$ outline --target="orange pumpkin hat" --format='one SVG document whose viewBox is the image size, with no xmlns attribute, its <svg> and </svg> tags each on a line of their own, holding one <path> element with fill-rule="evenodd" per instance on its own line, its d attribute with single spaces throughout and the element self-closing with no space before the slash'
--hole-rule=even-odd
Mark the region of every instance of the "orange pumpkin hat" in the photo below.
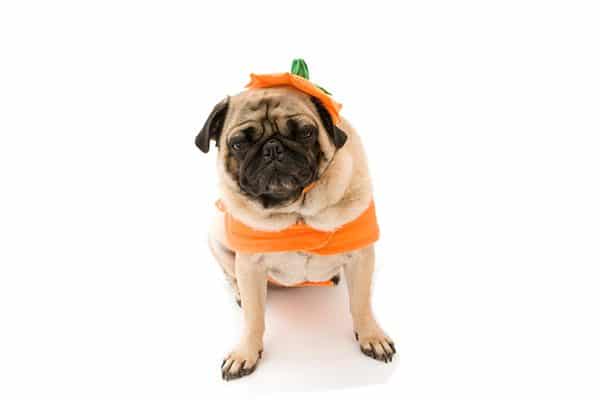
<svg viewBox="0 0 600 400">
<path fill-rule="evenodd" d="M 329 93 L 321 87 L 312 83 L 309 79 L 308 67 L 303 59 L 294 59 L 292 65 L 291 72 L 268 74 L 250 74 L 251 81 L 245 86 L 250 89 L 257 88 L 265 88 L 277 86 L 291 86 L 298 90 L 315 97 L 319 99 L 330 114 L 335 125 L 340 122 L 339 112 L 343 105 L 333 100 Z"/>
</svg>

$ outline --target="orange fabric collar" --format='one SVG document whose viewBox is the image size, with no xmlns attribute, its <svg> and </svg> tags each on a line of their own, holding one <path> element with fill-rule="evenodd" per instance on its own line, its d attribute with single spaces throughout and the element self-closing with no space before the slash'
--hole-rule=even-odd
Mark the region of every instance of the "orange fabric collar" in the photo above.
<svg viewBox="0 0 600 400">
<path fill-rule="evenodd" d="M 277 232 L 255 230 L 232 217 L 224 208 L 223 204 L 220 200 L 217 205 L 220 210 L 224 212 L 225 224 L 225 232 L 228 245 L 232 250 L 245 253 L 263 253 L 293 251 L 301 251 L 318 255 L 332 255 L 360 249 L 372 244 L 379 239 L 379 231 L 373 200 L 368 207 L 360 216 L 331 232 L 317 230 L 303 223 L 299 223 Z"/>
</svg>

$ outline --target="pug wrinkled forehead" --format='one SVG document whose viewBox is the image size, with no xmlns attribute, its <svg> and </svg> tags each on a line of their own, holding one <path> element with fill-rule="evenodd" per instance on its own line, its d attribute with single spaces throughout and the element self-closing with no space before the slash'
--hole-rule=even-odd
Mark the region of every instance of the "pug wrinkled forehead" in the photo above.
<svg viewBox="0 0 600 400">
<path fill-rule="evenodd" d="M 304 189 L 317 180 L 332 159 L 337 149 L 343 146 L 347 138 L 346 134 L 335 125 L 327 109 L 319 99 L 290 87 L 284 86 L 260 89 L 251 89 L 225 99 L 215 106 L 196 139 L 196 144 L 204 153 L 208 152 L 210 141 L 214 140 L 219 150 L 219 161 L 222 171 L 243 195 L 267 208 L 285 206 L 299 199 Z"/>
</svg>

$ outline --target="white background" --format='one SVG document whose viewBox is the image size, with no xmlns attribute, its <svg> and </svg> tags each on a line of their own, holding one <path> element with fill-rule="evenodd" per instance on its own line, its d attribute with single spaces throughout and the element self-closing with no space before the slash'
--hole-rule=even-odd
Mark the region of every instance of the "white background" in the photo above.
<svg viewBox="0 0 600 400">
<path fill-rule="evenodd" d="M 0 17 L 0 399 L 186 399 L 262 397 L 328 399 L 338 396 L 416 399 L 490 399 L 494 398 L 595 399 L 600 398 L 600 208 L 600 14 L 592 1 L 412 2 L 224 2 L 1 2 Z M 221 273 L 204 243 L 216 196 L 215 152 L 204 155 L 193 145 L 194 138 L 215 102 L 242 89 L 250 73 L 286 72 L 295 57 L 306 58 L 313 80 L 331 91 L 362 136 L 370 159 L 382 234 L 378 250 L 374 303 L 378 319 L 397 343 L 399 355 L 391 366 L 362 357 L 353 339 L 344 288 L 279 291 L 270 294 L 264 359 L 255 374 L 239 382 L 222 383 L 218 370 L 222 358 L 238 340 L 241 318 Z"/>
</svg>

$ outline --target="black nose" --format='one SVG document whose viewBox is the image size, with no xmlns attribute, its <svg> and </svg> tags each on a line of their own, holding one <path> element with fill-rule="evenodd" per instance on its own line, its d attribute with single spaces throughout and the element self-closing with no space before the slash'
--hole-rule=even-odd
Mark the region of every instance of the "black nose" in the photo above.
<svg viewBox="0 0 600 400">
<path fill-rule="evenodd" d="M 281 143 L 276 139 L 270 139 L 264 144 L 263 149 L 263 158 L 267 161 L 271 161 L 276 160 L 281 161 L 283 158 L 283 147 Z"/>
</svg>

